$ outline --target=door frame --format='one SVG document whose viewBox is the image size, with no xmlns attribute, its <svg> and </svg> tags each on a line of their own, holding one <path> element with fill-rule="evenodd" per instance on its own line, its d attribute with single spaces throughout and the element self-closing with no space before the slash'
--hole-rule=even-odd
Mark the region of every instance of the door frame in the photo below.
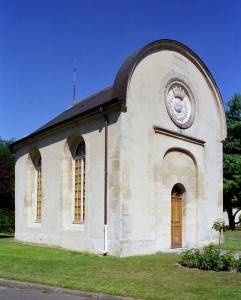
<svg viewBox="0 0 241 300">
<path fill-rule="evenodd" d="M 183 185 L 178 183 L 173 186 L 171 193 L 171 247 L 172 249 L 177 248 L 182 248 L 182 243 L 183 219 L 183 195 L 185 191 L 185 190 Z"/>
</svg>

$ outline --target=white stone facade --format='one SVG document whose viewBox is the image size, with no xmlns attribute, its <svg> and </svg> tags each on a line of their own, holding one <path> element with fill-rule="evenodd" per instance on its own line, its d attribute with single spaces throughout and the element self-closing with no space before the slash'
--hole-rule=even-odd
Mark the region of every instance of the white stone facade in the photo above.
<svg viewBox="0 0 241 300">
<path fill-rule="evenodd" d="M 186 47 L 176 42 L 161 40 L 146 46 L 137 53 L 125 74 L 125 104 L 126 110 L 105 108 L 109 119 L 108 132 L 108 169 L 107 194 L 108 254 L 117 256 L 142 255 L 171 249 L 171 190 L 177 183 L 183 188 L 182 201 L 182 247 L 186 248 L 202 246 L 217 240 L 217 235 L 212 229 L 212 224 L 215 219 L 222 217 L 223 208 L 222 195 L 222 142 L 226 137 L 226 124 L 224 110 L 221 98 L 212 76 L 198 57 Z M 65 122 L 16 142 L 12 147 L 16 154 L 16 240 L 54 246 L 94 253 L 102 253 L 104 242 L 104 188 L 105 120 L 99 112 L 83 117 L 81 113 L 75 120 Z M 81 138 L 85 141 L 86 149 L 85 171 L 86 215 L 85 222 L 73 224 L 74 198 L 74 159 L 71 151 Z M 42 222 L 36 222 L 36 171 L 33 158 L 37 150 L 40 154 L 42 161 Z M 118 79 L 112 89 L 118 89 Z"/>
</svg>

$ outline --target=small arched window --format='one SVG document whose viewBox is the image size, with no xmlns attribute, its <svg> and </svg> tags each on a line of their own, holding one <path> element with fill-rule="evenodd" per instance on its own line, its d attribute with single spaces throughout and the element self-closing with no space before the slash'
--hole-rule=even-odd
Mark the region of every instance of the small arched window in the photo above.
<svg viewBox="0 0 241 300">
<path fill-rule="evenodd" d="M 37 165 L 37 207 L 36 218 L 36 222 L 41 222 L 42 212 L 42 165 L 41 156 L 38 160 Z"/>
<path fill-rule="evenodd" d="M 84 222 L 85 220 L 85 153 L 86 155 L 85 147 L 85 143 L 86 142 L 82 141 L 77 145 L 75 152 L 74 158 L 75 162 L 75 196 L 74 217 L 74 221 L 75 223 Z"/>
<path fill-rule="evenodd" d="M 183 192 L 178 184 L 176 184 L 172 189 L 171 195 L 174 196 L 178 197 L 182 196 Z"/>
</svg>

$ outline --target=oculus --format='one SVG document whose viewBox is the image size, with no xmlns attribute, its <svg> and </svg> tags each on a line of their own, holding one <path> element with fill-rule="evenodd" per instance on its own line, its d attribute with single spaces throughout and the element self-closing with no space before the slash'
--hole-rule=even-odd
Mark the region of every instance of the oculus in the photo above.
<svg viewBox="0 0 241 300">
<path fill-rule="evenodd" d="M 182 128 L 187 128 L 191 126 L 193 121 L 193 108 L 194 106 L 193 99 L 190 92 L 189 91 L 186 86 L 179 82 L 174 82 L 168 87 L 166 97 L 166 107 L 169 115 L 173 122 L 178 126 Z"/>
</svg>

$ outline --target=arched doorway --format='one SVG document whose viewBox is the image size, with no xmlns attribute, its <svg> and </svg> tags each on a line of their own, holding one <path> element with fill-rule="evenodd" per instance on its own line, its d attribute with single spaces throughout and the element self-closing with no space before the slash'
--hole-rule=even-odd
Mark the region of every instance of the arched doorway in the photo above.
<svg viewBox="0 0 241 300">
<path fill-rule="evenodd" d="M 183 199 L 184 187 L 180 184 L 175 184 L 172 189 L 171 196 L 171 248 L 181 248 L 182 246 L 182 210 L 183 204 L 182 206 Z"/>
</svg>

